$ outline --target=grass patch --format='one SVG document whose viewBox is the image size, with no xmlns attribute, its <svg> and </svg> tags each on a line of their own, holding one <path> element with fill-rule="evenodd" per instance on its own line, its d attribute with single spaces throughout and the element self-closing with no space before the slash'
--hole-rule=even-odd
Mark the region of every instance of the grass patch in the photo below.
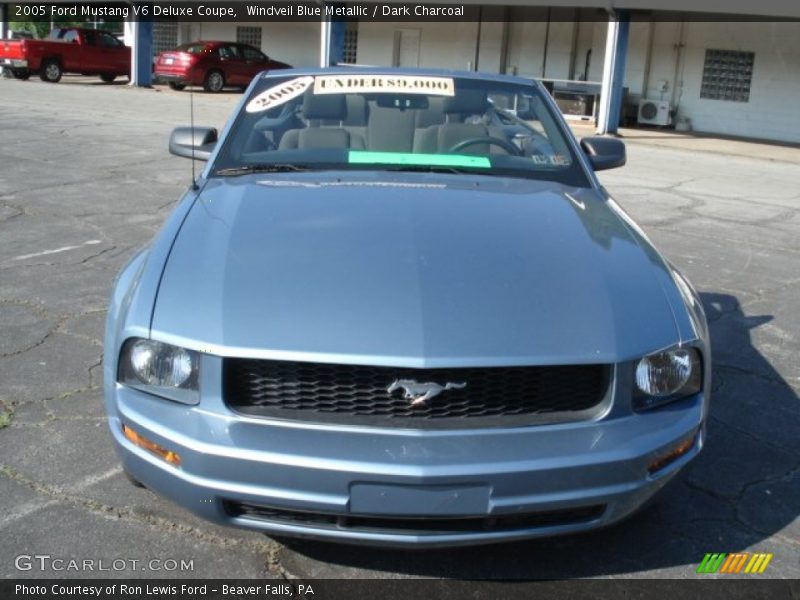
<svg viewBox="0 0 800 600">
<path fill-rule="evenodd" d="M 11 413 L 4 411 L 0 411 L 0 429 L 7 427 L 11 422 Z"/>
</svg>

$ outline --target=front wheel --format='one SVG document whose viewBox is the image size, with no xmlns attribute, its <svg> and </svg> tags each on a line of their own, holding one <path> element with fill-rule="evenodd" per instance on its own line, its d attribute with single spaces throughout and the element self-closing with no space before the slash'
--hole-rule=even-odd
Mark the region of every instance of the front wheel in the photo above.
<svg viewBox="0 0 800 600">
<path fill-rule="evenodd" d="M 218 70 L 211 70 L 206 76 L 204 83 L 204 90 L 208 92 L 216 93 L 221 91 L 224 88 L 225 82 L 224 76 L 222 72 Z"/>
<path fill-rule="evenodd" d="M 180 82 L 170 81 L 168 84 L 171 90 L 179 91 L 184 90 L 187 84 Z"/>
<path fill-rule="evenodd" d="M 106 83 L 111 83 L 116 79 L 116 75 L 106 74 L 101 74 L 100 77 L 101 80 Z"/>
<path fill-rule="evenodd" d="M 43 62 L 40 73 L 40 77 L 44 82 L 55 83 L 59 82 L 63 74 L 63 70 L 59 62 L 54 59 L 50 59 Z"/>
<path fill-rule="evenodd" d="M 30 78 L 31 74 L 30 70 L 24 69 L 12 69 L 11 72 L 13 78 L 20 80 L 26 80 Z"/>
</svg>

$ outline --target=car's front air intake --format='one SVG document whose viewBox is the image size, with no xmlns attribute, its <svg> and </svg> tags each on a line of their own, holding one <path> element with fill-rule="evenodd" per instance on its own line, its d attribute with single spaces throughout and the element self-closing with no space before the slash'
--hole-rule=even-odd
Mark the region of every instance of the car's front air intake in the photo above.
<svg viewBox="0 0 800 600">
<path fill-rule="evenodd" d="M 611 368 L 605 365 L 495 367 L 420 369 L 228 358 L 224 360 L 223 375 L 224 398 L 229 407 L 243 414 L 296 420 L 423 428 L 448 427 L 480 427 L 581 420 L 594 417 L 605 408 Z"/>
<path fill-rule="evenodd" d="M 468 517 L 417 516 L 418 517 L 317 513 L 249 504 L 225 500 L 223 506 L 229 516 L 251 520 L 314 528 L 413 534 L 446 534 L 472 532 L 488 532 L 565 526 L 589 522 L 600 518 L 606 510 L 606 505 L 594 505 L 557 510 Z"/>
</svg>

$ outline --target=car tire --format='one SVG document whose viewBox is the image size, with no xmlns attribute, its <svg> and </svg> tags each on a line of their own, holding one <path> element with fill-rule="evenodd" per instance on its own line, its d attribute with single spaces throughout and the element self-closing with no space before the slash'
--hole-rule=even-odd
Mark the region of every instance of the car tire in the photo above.
<svg viewBox="0 0 800 600">
<path fill-rule="evenodd" d="M 41 80 L 46 82 L 53 83 L 59 82 L 63 74 L 63 70 L 58 60 L 54 59 L 49 59 L 44 61 L 43 61 L 39 75 Z"/>
<path fill-rule="evenodd" d="M 31 74 L 30 70 L 24 69 L 12 69 L 10 71 L 13 78 L 20 80 L 26 80 L 30 78 Z"/>
<path fill-rule="evenodd" d="M 171 81 L 171 82 L 167 83 L 171 90 L 179 91 L 184 90 L 187 84 L 184 83 Z"/>
<path fill-rule="evenodd" d="M 205 78 L 203 87 L 206 92 L 216 93 L 221 92 L 225 85 L 225 81 L 224 74 L 219 70 L 212 70 L 207 73 Z"/>
<path fill-rule="evenodd" d="M 116 75 L 106 74 L 101 74 L 100 77 L 101 80 L 106 83 L 111 83 L 116 79 Z"/>
</svg>

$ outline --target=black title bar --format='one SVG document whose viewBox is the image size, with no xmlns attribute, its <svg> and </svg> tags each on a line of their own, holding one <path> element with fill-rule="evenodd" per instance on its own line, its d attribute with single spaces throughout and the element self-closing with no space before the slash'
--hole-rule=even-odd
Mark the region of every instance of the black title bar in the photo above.
<svg viewBox="0 0 800 600">
<path fill-rule="evenodd" d="M 186 580 L 42 579 L 13 579 L 0 581 L 0 597 L 4 600 L 308 600 L 407 600 L 415 599 L 458 600 L 487 600 L 550 599 L 595 600 L 605 598 L 658 598 L 679 595 L 685 599 L 722 600 L 756 599 L 787 600 L 796 597 L 797 582 L 737 576 L 722 579 L 690 580 L 607 580 L 529 581 L 461 581 L 426 579 L 336 580 L 326 579 Z"/>
<path fill-rule="evenodd" d="M 387 22 L 437 22 L 441 21 L 494 22 L 515 21 L 540 22 L 608 21 L 609 14 L 605 9 L 597 8 L 582 9 L 544 6 L 510 7 L 495 4 L 489 5 L 423 2 L 407 2 L 337 1 L 319 2 L 312 0 L 287 1 L 275 0 L 186 2 L 173 0 L 158 2 L 53 2 L 8 4 L 7 18 L 9 22 L 22 21 L 51 22 L 68 21 L 98 22 L 129 21 L 244 22 L 348 20 Z M 737 22 L 791 20 L 777 17 L 738 14 L 635 10 L 625 13 L 634 21 L 676 21 Z"/>
</svg>

